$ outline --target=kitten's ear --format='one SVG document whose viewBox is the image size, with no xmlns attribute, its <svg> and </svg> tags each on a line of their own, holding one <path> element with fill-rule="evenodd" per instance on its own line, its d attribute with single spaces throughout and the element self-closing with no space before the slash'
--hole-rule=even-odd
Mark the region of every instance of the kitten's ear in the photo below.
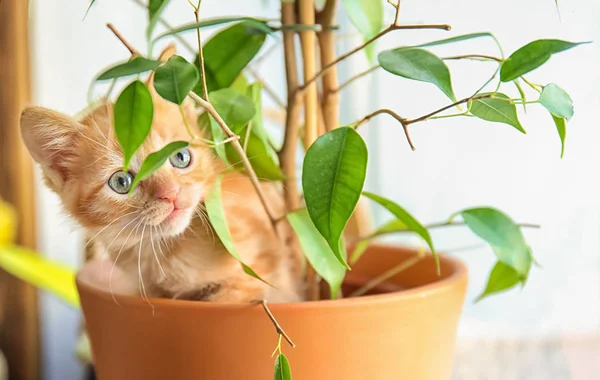
<svg viewBox="0 0 600 380">
<path fill-rule="evenodd" d="M 42 107 L 28 107 L 21 113 L 20 126 L 22 138 L 33 159 L 40 164 L 49 186 L 55 191 L 60 191 L 69 173 L 76 154 L 76 142 L 84 127 L 75 120 L 68 116 Z"/>
</svg>

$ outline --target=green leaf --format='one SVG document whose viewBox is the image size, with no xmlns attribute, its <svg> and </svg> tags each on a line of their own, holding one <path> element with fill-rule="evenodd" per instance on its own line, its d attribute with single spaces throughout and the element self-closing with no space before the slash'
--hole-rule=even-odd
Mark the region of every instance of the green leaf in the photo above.
<svg viewBox="0 0 600 380">
<path fill-rule="evenodd" d="M 504 94 L 500 93 L 491 94 L 487 93 L 479 95 L 482 96 L 491 95 L 491 98 L 480 98 L 469 102 L 468 105 L 470 112 L 475 116 L 486 121 L 497 122 L 507 124 L 512 126 L 524 134 L 526 133 L 519 121 L 515 104 L 512 103 L 510 98 Z"/>
<path fill-rule="evenodd" d="M 252 119 L 242 127 L 235 125 L 232 130 L 241 137 L 240 140 L 241 145 L 246 148 L 246 153 L 253 168 L 259 178 L 276 181 L 284 179 L 284 177 L 279 165 L 279 159 L 277 153 L 270 143 L 269 136 L 263 126 L 261 93 L 262 87 L 260 83 L 255 83 L 243 89 L 247 96 L 253 102 L 256 112 Z M 229 162 L 240 162 L 239 156 L 231 144 L 229 144 L 226 149 Z M 243 167 L 241 163 L 235 166 Z"/>
<path fill-rule="evenodd" d="M 284 354 L 280 353 L 276 359 L 275 364 L 275 369 L 274 380 L 292 380 L 291 370 L 289 364 L 288 360 Z"/>
<path fill-rule="evenodd" d="M 522 278 L 526 278 L 529 272 L 531 265 L 532 259 L 530 247 L 526 243 L 520 227 L 508 216 L 500 211 L 489 207 L 482 207 L 464 210 L 460 212 L 467 226 L 478 236 L 487 242 L 493 249 L 497 258 L 505 264 L 515 269 Z"/>
<path fill-rule="evenodd" d="M 522 87 L 516 79 L 513 83 L 514 83 L 520 95 L 521 99 L 523 102 L 523 108 L 526 113 L 526 101 L 527 103 L 526 95 Z"/>
<path fill-rule="evenodd" d="M 306 205 L 311 218 L 316 227 L 327 242 L 340 262 L 349 269 L 344 256 L 340 250 L 340 240 L 342 233 L 358 202 L 365 180 L 368 156 L 367 148 L 363 139 L 354 129 L 347 127 L 341 127 L 328 132 L 318 138 L 308 149 L 303 163 L 302 178 L 302 184 Z"/>
<path fill-rule="evenodd" d="M 147 38 L 150 39 L 152 35 L 154 28 L 161 17 L 162 13 L 168 4 L 170 0 L 149 0 L 148 7 L 149 19 L 149 23 L 146 32 Z"/>
<path fill-rule="evenodd" d="M 194 65 L 188 62 L 182 56 L 174 55 L 163 65 L 156 69 L 154 77 L 154 86 L 158 94 L 165 99 L 176 104 L 181 105 L 190 91 L 196 86 L 200 78 L 198 68 Z"/>
<path fill-rule="evenodd" d="M 505 264 L 501 261 L 498 261 L 490 273 L 488 282 L 485 289 L 481 295 L 477 297 L 476 302 L 477 302 L 490 295 L 496 293 L 508 290 L 521 282 L 521 277 L 515 269 Z"/>
<path fill-rule="evenodd" d="M 264 30 L 259 29 L 252 23 L 246 21 L 232 25 L 216 34 L 203 46 L 204 66 L 208 91 L 210 92 L 231 86 L 250 61 L 254 58 L 261 48 L 264 43 L 266 36 Z M 201 84 L 194 89 L 195 93 L 202 94 Z"/>
<path fill-rule="evenodd" d="M 432 83 L 436 86 L 453 101 L 456 101 L 452 86 L 450 74 L 449 70 L 444 61 L 432 53 L 426 50 L 413 48 L 395 48 L 397 49 L 382 51 L 378 56 L 378 61 L 385 70 L 392 73 L 406 78 L 424 82 Z"/>
<path fill-rule="evenodd" d="M 478 38 L 485 37 L 495 38 L 491 33 L 485 32 L 475 33 L 457 36 L 449 38 L 438 40 L 433 41 L 421 44 L 408 47 L 406 48 L 417 47 L 429 47 L 447 44 Z"/>
<path fill-rule="evenodd" d="M 85 20 L 90 10 L 94 4 L 96 0 L 91 0 L 85 13 L 83 19 Z M 29 2 L 28 6 L 30 10 L 31 8 L 31 4 Z"/>
<path fill-rule="evenodd" d="M 148 71 L 153 70 L 160 66 L 161 62 L 153 60 L 148 59 L 143 57 L 136 56 L 126 62 L 120 63 L 115 65 L 102 73 L 98 76 L 96 80 L 105 80 L 128 76 L 142 73 Z"/>
<path fill-rule="evenodd" d="M 433 244 L 429 231 L 415 218 L 403 208 L 394 202 L 381 196 L 368 192 L 363 192 L 363 195 L 378 203 L 390 212 L 403 223 L 405 224 L 408 229 L 418 234 L 428 245 L 434 257 L 438 274 L 440 269 L 439 258 Z"/>
<path fill-rule="evenodd" d="M 1 268 L 14 276 L 32 285 L 50 293 L 58 297 L 71 306 L 75 307 L 79 307 L 79 296 L 75 284 L 75 270 L 67 267 L 59 263 L 48 260 L 41 254 L 21 247 L 13 246 L 0 246 L 0 268 Z"/>
<path fill-rule="evenodd" d="M 241 265 L 245 273 L 267 284 L 269 284 L 264 280 L 251 268 L 243 262 L 235 247 L 225 216 L 225 212 L 222 201 L 222 186 L 223 176 L 219 175 L 216 180 L 213 188 L 207 197 L 205 203 L 207 213 L 212 226 L 223 245 L 226 249 Z"/>
<path fill-rule="evenodd" d="M 287 219 L 297 235 L 304 254 L 315 271 L 330 285 L 331 291 L 331 298 L 335 299 L 341 287 L 346 271 L 345 267 L 341 265 L 328 244 L 314 225 L 306 208 L 287 215 Z"/>
<path fill-rule="evenodd" d="M 119 96 L 113 108 L 114 116 L 114 126 L 117 139 L 122 148 L 124 157 L 124 169 L 127 170 L 131 159 L 134 154 L 144 141 L 150 131 L 154 114 L 152 98 L 150 93 L 146 85 L 138 80 L 136 80 L 126 87 Z"/>
<path fill-rule="evenodd" d="M 561 118 L 568 120 L 573 116 L 574 110 L 572 100 L 568 93 L 555 84 L 549 84 L 544 87 L 538 101 L 550 112 L 555 116 Z"/>
<path fill-rule="evenodd" d="M 553 39 L 540 39 L 532 42 L 518 49 L 503 62 L 500 72 L 500 78 L 502 82 L 506 82 L 511 81 L 537 68 L 549 60 L 552 55 L 572 48 L 581 44 L 589 43 L 585 42 L 576 43 Z"/>
<path fill-rule="evenodd" d="M 563 158 L 564 154 L 565 147 L 566 131 L 566 120 L 563 118 L 556 117 L 555 115 L 551 114 L 552 117 L 557 129 L 561 143 L 561 153 L 560 157 Z"/>
<path fill-rule="evenodd" d="M 243 22 L 261 32 L 264 34 L 271 34 L 275 31 L 267 25 L 266 21 L 248 17 L 227 17 L 223 18 L 217 18 L 207 19 L 197 23 L 186 24 L 173 29 L 161 34 L 155 38 L 154 42 L 155 42 L 167 36 L 178 34 L 183 32 L 195 30 L 201 28 L 211 27 L 228 23 L 239 22 Z"/>
<path fill-rule="evenodd" d="M 149 154 L 143 162 L 138 172 L 135 177 L 129 192 L 130 195 L 137 185 L 142 181 L 149 177 L 164 164 L 166 160 L 176 152 L 188 146 L 189 142 L 179 141 L 171 142 L 160 150 L 156 152 Z"/>
<path fill-rule="evenodd" d="M 401 232 L 410 231 L 407 225 L 402 220 L 395 219 L 386 223 L 380 227 L 374 232 L 369 236 L 365 238 L 360 240 L 356 245 L 350 257 L 351 257 L 350 262 L 352 264 L 356 263 L 363 254 L 368 247 L 372 239 L 385 234 L 396 232 Z"/>
<path fill-rule="evenodd" d="M 366 39 L 370 39 L 380 32 L 383 26 L 383 1 L 363 0 L 342 0 L 343 5 L 345 8 L 349 18 L 352 23 L 363 36 Z"/>
<path fill-rule="evenodd" d="M 349 18 L 352 23 L 362 35 L 366 41 L 378 34 L 383 29 L 383 1 L 375 0 L 343 0 L 342 2 L 345 8 Z M 374 56 L 375 43 L 371 43 L 365 48 L 365 52 L 369 60 L 372 61 Z"/>
</svg>

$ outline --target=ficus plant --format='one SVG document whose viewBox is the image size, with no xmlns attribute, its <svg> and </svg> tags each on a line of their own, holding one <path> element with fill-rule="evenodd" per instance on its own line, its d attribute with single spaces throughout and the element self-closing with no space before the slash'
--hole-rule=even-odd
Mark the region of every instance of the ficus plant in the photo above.
<svg viewBox="0 0 600 380">
<path fill-rule="evenodd" d="M 563 156 L 567 121 L 575 114 L 571 98 L 559 85 L 546 81 L 541 84 L 534 83 L 526 77 L 555 55 L 584 43 L 545 39 L 529 42 L 507 55 L 493 33 L 480 32 L 377 51 L 376 41 L 385 35 L 420 29 L 451 30 L 447 24 L 407 25 L 401 23 L 400 0 L 282 0 L 280 20 L 243 17 L 201 18 L 201 1 L 190 3 L 190 15 L 196 21 L 183 25 L 171 26 L 162 17 L 169 0 L 150 0 L 147 5 L 136 0 L 148 13 L 148 51 L 144 54 L 134 48 L 112 25 L 108 26 L 132 54 L 128 60 L 116 63 L 98 75 L 94 81 L 111 83 L 106 97 L 115 98 L 114 115 L 115 133 L 124 154 L 123 169 L 151 131 L 154 102 L 142 77 L 154 73 L 154 90 L 163 98 L 182 107 L 183 102 L 190 99 L 196 104 L 199 114 L 197 125 L 188 125 L 189 140 L 174 142 L 147 156 L 135 178 L 131 190 L 165 163 L 170 156 L 190 144 L 207 144 L 233 170 L 243 171 L 249 176 L 274 225 L 286 219 L 294 230 L 306 259 L 307 299 L 318 299 L 320 281 L 327 283 L 331 298 L 358 296 L 369 290 L 363 287 L 354 294 L 341 294 L 341 286 L 345 276 L 375 237 L 396 233 L 413 233 L 421 239 L 439 264 L 430 229 L 453 225 L 463 225 L 489 244 L 497 260 L 489 275 L 488 283 L 478 299 L 525 284 L 535 259 L 521 229 L 536 226 L 518 224 L 505 213 L 493 207 L 475 207 L 457 211 L 441 222 L 425 224 L 403 207 L 385 196 L 364 191 L 369 150 L 359 132 L 362 126 L 378 115 L 387 114 L 395 119 L 404 132 L 410 149 L 416 149 L 409 132 L 414 124 L 434 119 L 461 117 L 478 118 L 483 123 L 500 123 L 520 134 L 527 133 L 518 115 L 528 105 L 544 107 L 548 112 L 549 126 L 557 129 Z M 349 83 L 380 69 L 390 75 L 433 85 L 447 97 L 447 104 L 433 105 L 427 115 L 401 115 L 393 109 L 378 109 L 348 125 L 339 124 L 339 100 Z M 262 49 L 267 39 L 273 39 L 273 46 L 284 53 L 287 101 L 280 101 L 268 85 L 269 78 L 258 78 L 252 67 L 253 61 L 273 52 Z M 496 63 L 489 79 L 468 94 L 456 94 L 451 73 L 445 62 L 450 60 L 473 60 Z M 361 217 L 355 213 L 358 202 L 372 202 L 389 211 L 391 220 L 367 235 L 350 238 L 345 233 L 350 219 Z M 208 215 L 216 233 L 231 255 L 240 260 L 227 225 L 221 200 L 221 183 L 219 179 L 206 202 Z M 339 56 L 335 53 L 336 10 L 344 8 L 351 22 L 363 37 L 363 43 Z M 475 39 L 486 39 L 497 47 L 498 55 L 470 54 L 441 57 L 434 52 L 438 45 L 466 44 Z M 284 136 L 281 142 L 269 134 L 263 123 L 262 95 L 271 97 L 284 111 Z M 284 216 L 274 215 L 265 201 L 260 181 L 281 181 L 287 212 Z M 339 84 L 336 66 L 351 56 L 363 53 L 376 64 Z M 188 51 L 183 55 L 174 55 L 165 62 L 160 61 L 154 48 L 157 41 L 178 40 Z M 291 379 L 290 366 L 281 349 L 282 330 L 280 334 L 275 369 L 275 379 Z M 425 254 L 421 252 L 404 263 L 394 273 L 417 263 Z M 389 6 L 395 16 L 389 26 L 384 23 L 384 9 Z M 194 33 L 198 44 L 193 46 L 180 36 L 185 33 Z M 260 274 L 241 261 L 245 273 L 260 280 Z M 220 28 L 204 42 L 202 33 L 206 28 Z M 296 159 L 300 153 L 303 157 L 301 174 L 296 173 Z M 117 84 L 124 78 L 125 84 L 118 95 L 113 95 Z M 390 278 L 382 273 L 380 282 Z"/>
</svg>

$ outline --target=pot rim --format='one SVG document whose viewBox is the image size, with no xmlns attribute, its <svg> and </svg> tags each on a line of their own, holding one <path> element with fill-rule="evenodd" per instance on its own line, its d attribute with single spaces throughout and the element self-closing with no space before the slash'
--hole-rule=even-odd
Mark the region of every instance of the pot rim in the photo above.
<svg viewBox="0 0 600 380">
<path fill-rule="evenodd" d="M 451 273 L 446 277 L 434 282 L 424 285 L 417 286 L 412 288 L 388 293 L 365 295 L 359 297 L 345 298 L 332 300 L 328 299 L 290 303 L 269 303 L 269 308 L 273 310 L 284 308 L 288 309 L 299 308 L 306 309 L 366 306 L 425 297 L 444 292 L 462 281 L 466 281 L 468 270 L 465 264 L 457 258 L 438 253 L 441 262 L 444 262 Z M 242 303 L 225 303 L 201 302 L 189 300 L 180 300 L 164 298 L 151 298 L 145 299 L 139 296 L 112 294 L 97 287 L 84 278 L 85 274 L 81 269 L 77 272 L 75 282 L 81 298 L 81 289 L 85 289 L 85 292 L 112 302 L 116 300 L 119 306 L 126 306 L 138 308 L 147 308 L 151 303 L 152 307 L 188 309 L 240 309 L 254 304 Z M 387 248 L 398 247 L 392 244 L 372 244 L 372 246 Z"/>
</svg>

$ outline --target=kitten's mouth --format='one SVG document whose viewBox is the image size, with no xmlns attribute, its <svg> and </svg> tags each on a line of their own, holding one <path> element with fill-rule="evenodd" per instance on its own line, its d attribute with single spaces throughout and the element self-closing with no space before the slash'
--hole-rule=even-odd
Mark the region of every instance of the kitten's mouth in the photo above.
<svg viewBox="0 0 600 380">
<path fill-rule="evenodd" d="M 165 219 L 166 222 L 171 221 L 179 216 L 184 214 L 187 209 L 188 208 L 179 208 L 175 206 L 174 206 L 172 211 L 169 213 Z"/>
</svg>

